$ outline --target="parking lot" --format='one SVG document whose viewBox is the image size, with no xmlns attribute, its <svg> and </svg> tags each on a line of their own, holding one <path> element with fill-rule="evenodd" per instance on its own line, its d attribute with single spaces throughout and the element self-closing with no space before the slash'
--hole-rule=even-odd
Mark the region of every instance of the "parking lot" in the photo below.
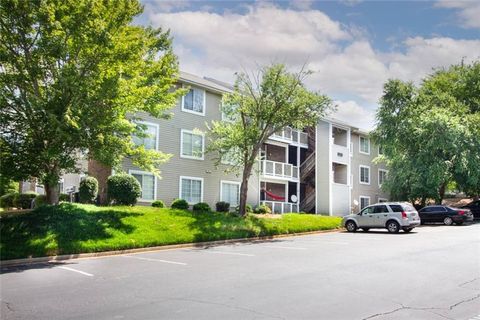
<svg viewBox="0 0 480 320">
<path fill-rule="evenodd" d="M 460 226 L 426 226 L 415 229 L 412 233 L 389 234 L 386 230 L 353 233 L 339 232 L 227 245 L 160 251 L 99 258 L 71 260 L 64 263 L 44 264 L 26 267 L 4 268 L 0 277 L 1 291 L 1 319 L 480 319 L 480 224 Z"/>
</svg>

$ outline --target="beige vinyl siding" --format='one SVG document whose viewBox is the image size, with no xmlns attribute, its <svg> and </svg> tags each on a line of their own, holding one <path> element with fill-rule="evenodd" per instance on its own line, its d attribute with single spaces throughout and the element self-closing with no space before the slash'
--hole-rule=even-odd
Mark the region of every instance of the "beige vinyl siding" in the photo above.
<svg viewBox="0 0 480 320">
<path fill-rule="evenodd" d="M 352 207 L 354 207 L 354 211 L 359 211 L 360 208 L 360 196 L 370 197 L 370 204 L 379 202 L 379 199 L 389 199 L 388 194 L 380 189 L 378 183 L 378 169 L 386 169 L 384 165 L 380 164 L 376 164 L 372 161 L 378 156 L 378 147 L 373 144 L 370 139 L 370 154 L 368 155 L 359 152 L 359 133 L 353 133 L 351 139 L 353 146 L 353 151 L 351 160 L 352 170 L 351 169 L 352 177 Z M 361 184 L 359 176 L 360 172 L 360 167 L 361 165 L 370 167 L 370 184 Z M 356 208 L 353 203 L 356 200 L 359 204 Z"/>
<path fill-rule="evenodd" d="M 181 140 L 181 129 L 193 131 L 199 130 L 205 134 L 205 150 L 207 149 L 209 138 L 206 124 L 214 120 L 221 120 L 221 115 L 220 108 L 221 98 L 220 94 L 214 93 L 207 90 L 205 98 L 206 103 L 204 116 L 182 111 L 181 108 L 181 99 L 171 111 L 173 114 L 173 118 L 167 120 L 154 118 L 144 114 L 137 115 L 146 121 L 159 124 L 158 147 L 162 152 L 172 154 L 171 159 L 160 167 L 161 173 L 161 178 L 157 180 L 156 198 L 165 201 L 168 206 L 175 199 L 179 197 L 180 180 L 180 176 L 185 176 L 203 178 L 203 201 L 208 203 L 213 209 L 216 202 L 220 201 L 220 180 L 241 181 L 241 176 L 237 177 L 234 173 L 228 174 L 223 173 L 227 165 L 220 165 L 217 169 L 214 164 L 214 155 L 210 154 L 205 154 L 203 160 L 184 158 L 180 157 Z M 259 195 L 259 184 L 257 175 L 254 173 L 251 177 L 249 182 L 248 203 L 254 205 L 258 205 Z M 123 169 L 128 172 L 129 169 L 140 170 L 132 165 L 131 160 L 124 160 Z"/>
</svg>

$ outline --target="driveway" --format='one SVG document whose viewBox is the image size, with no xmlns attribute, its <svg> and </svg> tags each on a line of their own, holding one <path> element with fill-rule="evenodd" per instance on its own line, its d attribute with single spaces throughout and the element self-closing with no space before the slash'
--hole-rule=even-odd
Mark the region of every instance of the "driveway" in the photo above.
<svg viewBox="0 0 480 320">
<path fill-rule="evenodd" d="M 275 319 L 480 319 L 480 224 L 461 226 L 427 226 L 418 228 L 409 234 L 389 234 L 385 231 L 349 233 L 343 232 L 284 238 L 278 240 L 217 246 L 205 248 L 180 249 L 100 258 L 72 260 L 61 264 L 44 264 L 20 268 L 2 269 L 1 280 L 1 319 Z"/>
</svg>

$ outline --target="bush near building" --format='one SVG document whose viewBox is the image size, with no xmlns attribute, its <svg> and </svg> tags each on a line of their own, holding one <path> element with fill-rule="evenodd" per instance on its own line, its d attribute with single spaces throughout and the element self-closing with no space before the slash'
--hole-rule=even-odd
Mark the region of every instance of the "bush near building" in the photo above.
<svg viewBox="0 0 480 320">
<path fill-rule="evenodd" d="M 141 195 L 141 187 L 137 179 L 131 175 L 127 174 L 115 174 L 117 175 L 110 176 L 107 181 L 107 192 L 108 198 L 110 202 L 116 205 L 132 205 L 136 204 L 138 199 Z"/>
<path fill-rule="evenodd" d="M 176 199 L 172 202 L 171 207 L 173 209 L 188 210 L 189 206 L 188 202 L 186 200 L 182 199 Z"/>
<path fill-rule="evenodd" d="M 16 194 L 16 195 L 13 202 L 14 206 L 15 207 L 21 209 L 31 209 L 32 207 L 32 202 L 38 195 L 38 193 L 34 192 L 24 192 L 26 193 Z"/>
<path fill-rule="evenodd" d="M 156 200 L 152 202 L 151 206 L 154 207 L 160 208 L 164 208 L 165 206 L 164 202 L 161 200 Z"/>
<path fill-rule="evenodd" d="M 210 207 L 207 203 L 203 202 L 201 202 L 194 205 L 193 206 L 193 211 L 196 212 L 211 212 L 211 208 Z"/>
<path fill-rule="evenodd" d="M 96 198 L 98 193 L 98 182 L 96 178 L 92 177 L 86 177 L 85 179 L 80 182 L 79 193 L 80 202 L 83 203 L 95 203 Z"/>
</svg>

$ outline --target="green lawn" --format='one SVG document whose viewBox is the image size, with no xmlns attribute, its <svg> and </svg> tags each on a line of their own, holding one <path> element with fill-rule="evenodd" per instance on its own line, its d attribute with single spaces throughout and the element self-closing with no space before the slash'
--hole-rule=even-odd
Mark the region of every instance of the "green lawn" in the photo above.
<svg viewBox="0 0 480 320">
<path fill-rule="evenodd" d="M 25 214 L 5 216 L 0 219 L 0 260 L 63 254 L 93 252 L 195 242 L 295 233 L 308 231 L 334 229 L 339 227 L 341 218 L 331 217 L 300 214 L 285 214 L 280 218 L 261 218 L 250 216 L 244 219 L 230 214 L 214 213 L 204 213 L 198 214 L 187 211 L 139 206 L 131 207 L 98 207 L 90 205 L 64 203 L 56 207 L 45 206 Z"/>
</svg>

